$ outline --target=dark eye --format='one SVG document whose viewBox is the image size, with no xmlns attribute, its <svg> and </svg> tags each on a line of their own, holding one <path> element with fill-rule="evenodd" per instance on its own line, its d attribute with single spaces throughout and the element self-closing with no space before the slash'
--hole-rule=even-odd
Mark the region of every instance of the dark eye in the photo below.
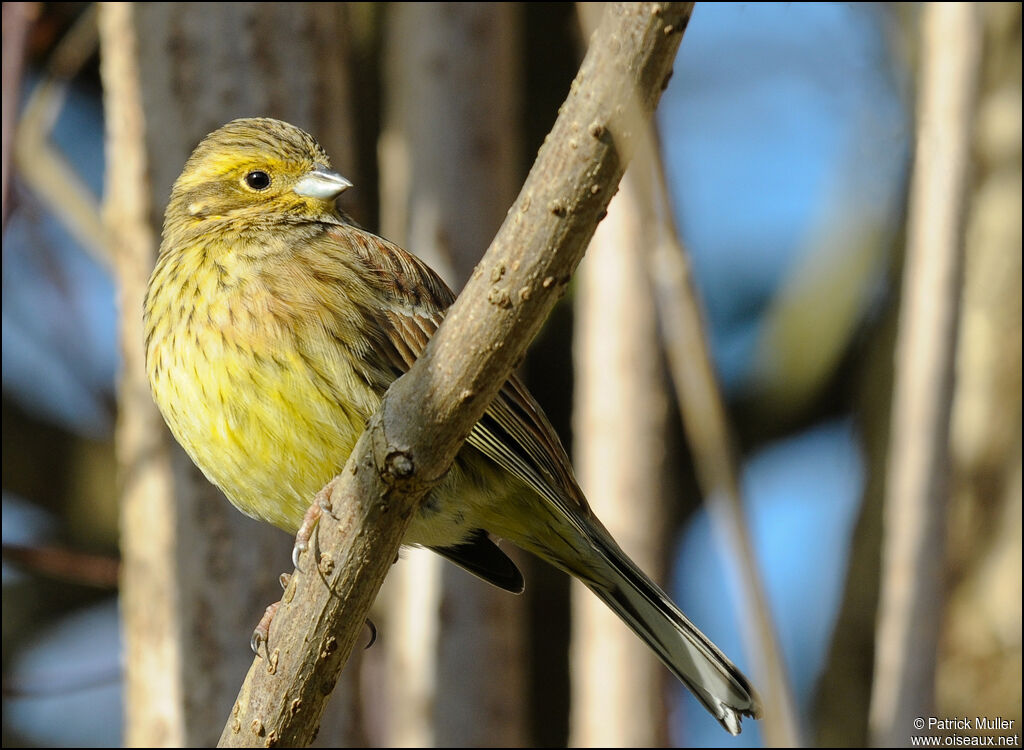
<svg viewBox="0 0 1024 750">
<path fill-rule="evenodd" d="M 248 173 L 244 179 L 247 186 L 252 189 L 260 191 L 269 187 L 271 183 L 270 175 L 266 172 L 261 170 L 253 170 Z"/>
</svg>

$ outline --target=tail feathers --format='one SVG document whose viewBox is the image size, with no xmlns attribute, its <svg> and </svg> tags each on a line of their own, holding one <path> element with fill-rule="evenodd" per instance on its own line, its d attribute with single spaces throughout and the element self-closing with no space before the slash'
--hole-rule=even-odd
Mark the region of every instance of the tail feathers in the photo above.
<svg viewBox="0 0 1024 750">
<path fill-rule="evenodd" d="M 580 576 L 585 584 L 600 598 L 657 654 L 660 659 L 695 695 L 726 730 L 735 735 L 740 734 L 742 717 L 760 718 L 761 710 L 757 695 L 745 677 L 732 663 L 671 601 L 618 547 L 610 538 L 597 538 L 591 534 L 595 549 L 608 566 L 594 575 Z"/>
</svg>

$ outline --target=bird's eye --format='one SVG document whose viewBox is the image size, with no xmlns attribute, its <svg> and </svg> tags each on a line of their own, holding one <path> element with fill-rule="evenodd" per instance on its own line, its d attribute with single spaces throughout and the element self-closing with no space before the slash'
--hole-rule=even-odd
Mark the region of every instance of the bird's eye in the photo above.
<svg viewBox="0 0 1024 750">
<path fill-rule="evenodd" d="M 247 186 L 253 190 L 262 191 L 269 187 L 271 183 L 270 175 L 266 172 L 261 170 L 252 170 L 243 178 Z"/>
</svg>

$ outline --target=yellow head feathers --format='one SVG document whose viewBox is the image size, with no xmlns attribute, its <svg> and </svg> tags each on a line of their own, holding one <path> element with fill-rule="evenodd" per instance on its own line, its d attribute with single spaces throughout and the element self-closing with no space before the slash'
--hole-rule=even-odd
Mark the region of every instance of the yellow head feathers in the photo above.
<svg viewBox="0 0 1024 750">
<path fill-rule="evenodd" d="M 197 146 L 174 185 L 165 220 L 165 230 L 186 230 L 211 220 L 216 221 L 275 216 L 287 220 L 329 221 L 338 217 L 332 201 L 351 183 L 330 169 L 330 160 L 323 148 L 307 133 L 290 124 L 270 118 L 245 118 L 232 121 L 210 134 Z"/>
</svg>

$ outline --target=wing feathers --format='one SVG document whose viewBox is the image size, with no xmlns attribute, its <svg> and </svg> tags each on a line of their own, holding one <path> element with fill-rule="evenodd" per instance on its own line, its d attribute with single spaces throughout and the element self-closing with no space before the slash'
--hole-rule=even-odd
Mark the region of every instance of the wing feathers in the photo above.
<svg viewBox="0 0 1024 750">
<path fill-rule="evenodd" d="M 378 326 L 377 336 L 385 339 L 379 342 L 388 367 L 398 372 L 406 372 L 423 352 L 455 296 L 439 277 L 419 259 L 385 240 L 347 228 L 331 230 L 345 233 L 344 240 L 353 247 L 359 267 L 391 304 L 384 309 L 364 311 Z M 558 438 L 539 406 L 514 374 L 505 384 L 469 437 L 468 442 L 500 466 L 553 502 L 560 504 L 567 498 L 589 513 L 572 477 L 571 466 Z"/>
<path fill-rule="evenodd" d="M 515 564 L 484 531 L 480 530 L 463 543 L 452 547 L 431 547 L 433 551 L 441 555 L 487 582 L 512 593 L 521 594 L 525 588 L 523 576 Z"/>
</svg>

